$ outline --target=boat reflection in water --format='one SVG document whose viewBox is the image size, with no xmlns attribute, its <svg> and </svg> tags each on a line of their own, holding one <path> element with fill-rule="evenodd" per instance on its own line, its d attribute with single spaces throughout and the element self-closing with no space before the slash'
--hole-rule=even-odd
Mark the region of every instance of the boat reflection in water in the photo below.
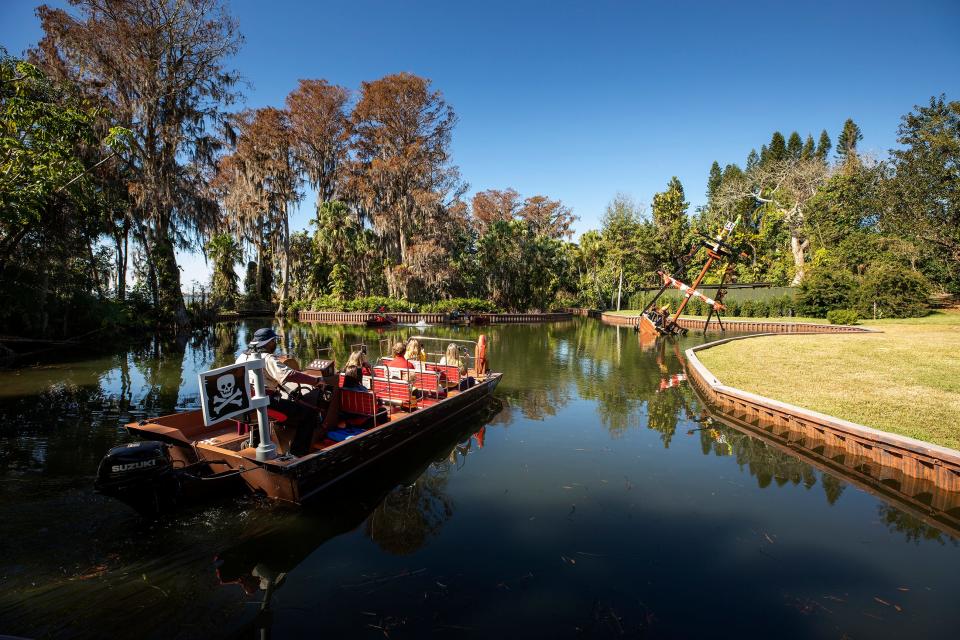
<svg viewBox="0 0 960 640">
<path fill-rule="evenodd" d="M 341 485 L 336 496 L 329 498 L 322 506 L 302 508 L 261 531 L 248 533 L 240 542 L 218 553 L 215 560 L 217 578 L 222 586 L 239 586 L 246 596 L 258 598 L 260 611 L 250 625 L 265 638 L 272 623 L 273 615 L 271 605 L 275 592 L 283 586 L 288 574 L 332 538 L 362 527 L 366 535 L 383 550 L 394 555 L 407 555 L 419 549 L 453 516 L 453 504 L 443 492 L 451 471 L 463 467 L 469 454 L 483 448 L 486 424 L 504 408 L 498 399 L 490 399 L 481 410 L 466 420 L 407 447 L 374 470 Z"/>
</svg>

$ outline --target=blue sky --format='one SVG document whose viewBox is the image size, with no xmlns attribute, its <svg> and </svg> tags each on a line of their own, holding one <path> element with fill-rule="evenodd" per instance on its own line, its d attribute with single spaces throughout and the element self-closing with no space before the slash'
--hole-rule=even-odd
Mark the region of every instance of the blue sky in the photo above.
<svg viewBox="0 0 960 640">
<path fill-rule="evenodd" d="M 960 100 L 960 2 L 624 2 L 475 2 L 367 1 L 299 3 L 280 0 L 235 0 L 229 4 L 247 41 L 234 63 L 247 80 L 246 106 L 280 105 L 299 78 L 322 78 L 357 90 L 361 82 L 404 70 L 430 78 L 460 118 L 453 139 L 453 158 L 472 191 L 510 186 L 529 196 L 538 192 L 566 202 L 580 218 L 576 232 L 597 227 L 606 203 L 621 190 L 647 204 L 674 174 L 681 179 L 693 207 L 703 203 L 707 171 L 712 161 L 742 163 L 749 150 L 766 142 L 774 130 L 817 134 L 825 127 L 834 140 L 845 118 L 854 117 L 864 133 L 861 149 L 882 158 L 894 144 L 899 117 L 937 93 Z M 0 43 L 16 54 L 35 42 L 40 34 L 33 1 L 7 0 L 0 5 Z M 183 256 L 184 282 L 207 277 L 202 258 Z M 305 227 L 314 203 L 309 194 L 292 221 L 295 228 Z"/>
</svg>

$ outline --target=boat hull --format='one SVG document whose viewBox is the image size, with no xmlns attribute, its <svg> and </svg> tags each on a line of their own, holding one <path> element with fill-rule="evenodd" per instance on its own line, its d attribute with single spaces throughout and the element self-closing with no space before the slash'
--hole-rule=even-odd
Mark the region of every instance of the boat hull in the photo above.
<svg viewBox="0 0 960 640">
<path fill-rule="evenodd" d="M 485 381 L 451 398 L 412 413 L 401 420 L 384 426 L 365 434 L 361 437 L 348 440 L 338 446 L 307 457 L 285 473 L 293 476 L 290 480 L 295 486 L 296 502 L 300 503 L 308 501 L 340 481 L 358 472 L 406 444 L 452 425 L 458 417 L 470 411 L 492 395 L 500 379 L 500 374 L 494 374 Z"/>
<path fill-rule="evenodd" d="M 341 481 L 353 476 L 409 443 L 458 423 L 458 418 L 478 407 L 493 394 L 503 374 L 491 373 L 481 377 L 473 386 L 428 406 L 423 407 L 327 448 L 299 458 L 283 457 L 268 461 L 257 461 L 254 449 L 245 446 L 246 438 L 223 428 L 217 435 L 203 429 L 200 411 L 185 412 L 129 425 L 127 429 L 144 439 L 166 444 L 172 469 L 190 469 L 177 479 L 175 506 L 216 497 L 221 487 L 225 498 L 238 488 L 282 502 L 298 505 L 313 500 Z M 134 506 L 140 497 L 132 490 L 114 496 Z M 153 485 L 142 484 L 144 491 L 154 489 Z"/>
</svg>

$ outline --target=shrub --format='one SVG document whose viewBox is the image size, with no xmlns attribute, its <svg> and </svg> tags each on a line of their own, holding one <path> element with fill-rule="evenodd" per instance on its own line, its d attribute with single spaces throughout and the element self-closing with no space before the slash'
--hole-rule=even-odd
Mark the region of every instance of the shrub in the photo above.
<svg viewBox="0 0 960 640">
<path fill-rule="evenodd" d="M 843 309 L 835 309 L 827 312 L 827 319 L 830 324 L 849 325 L 858 325 L 859 315 L 856 310 Z"/>
<path fill-rule="evenodd" d="M 336 298 L 330 295 L 320 295 L 311 299 L 308 304 L 309 309 L 313 311 L 338 311 L 343 309 L 343 301 Z"/>
<path fill-rule="evenodd" d="M 797 298 L 797 309 L 801 314 L 819 317 L 824 317 L 829 310 L 849 308 L 854 300 L 856 291 L 856 282 L 852 274 L 840 268 L 832 268 L 826 265 L 811 268 L 804 277 Z"/>
<path fill-rule="evenodd" d="M 447 300 L 442 300 L 427 304 L 421 305 L 421 310 L 425 312 L 440 313 L 448 313 L 455 310 L 485 313 L 495 313 L 499 312 L 499 308 L 492 301 L 475 298 L 454 298 Z"/>
<path fill-rule="evenodd" d="M 405 299 L 398 299 L 380 296 L 370 296 L 341 303 L 345 311 L 370 312 L 378 310 L 382 307 L 387 311 L 392 312 L 408 312 L 417 310 L 417 305 Z"/>
<path fill-rule="evenodd" d="M 929 311 L 930 284 L 921 274 L 898 265 L 883 263 L 875 263 L 868 268 L 859 292 L 858 309 L 864 317 L 873 317 L 874 313 L 879 317 L 894 318 L 917 317 L 926 315 Z"/>
<path fill-rule="evenodd" d="M 770 316 L 777 317 L 784 317 L 797 315 L 796 311 L 797 303 L 793 294 L 783 294 L 770 299 L 769 304 Z"/>
</svg>

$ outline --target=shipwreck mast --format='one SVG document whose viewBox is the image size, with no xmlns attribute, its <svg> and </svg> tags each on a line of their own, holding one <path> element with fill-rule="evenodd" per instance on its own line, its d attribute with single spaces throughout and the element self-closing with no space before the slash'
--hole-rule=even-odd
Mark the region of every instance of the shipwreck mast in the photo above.
<svg viewBox="0 0 960 640">
<path fill-rule="evenodd" d="M 705 238 L 693 246 L 688 254 L 681 259 L 679 266 L 684 266 L 698 253 L 701 248 L 707 251 L 707 260 L 695 279 L 692 285 L 688 285 L 676 278 L 662 271 L 657 271 L 662 280 L 662 287 L 643 310 L 637 329 L 643 334 L 650 336 L 686 334 L 687 330 L 679 326 L 678 320 L 691 298 L 695 296 L 709 305 L 711 309 L 704 328 L 705 330 L 715 312 L 719 323 L 719 312 L 726 308 L 721 301 L 725 292 L 722 287 L 730 271 L 728 262 L 721 278 L 721 286 L 716 300 L 709 298 L 697 289 L 712 266 L 717 262 L 726 262 L 734 258 L 737 253 L 726 241 L 740 221 L 739 215 L 735 220 L 728 221 L 720 231 L 713 237 L 701 234 Z M 667 307 L 658 310 L 656 303 L 665 290 L 671 287 L 679 290 L 685 295 L 680 305 L 671 318 Z"/>
</svg>

